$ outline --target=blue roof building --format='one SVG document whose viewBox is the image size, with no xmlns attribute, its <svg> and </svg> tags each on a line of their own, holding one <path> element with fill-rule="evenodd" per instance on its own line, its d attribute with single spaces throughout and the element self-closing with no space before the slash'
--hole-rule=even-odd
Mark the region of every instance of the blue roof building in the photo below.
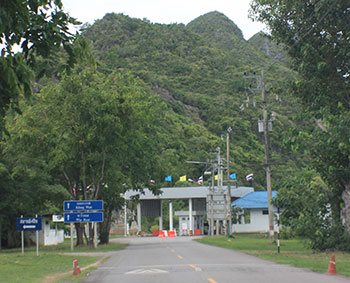
<svg viewBox="0 0 350 283">
<path fill-rule="evenodd" d="M 248 194 L 232 202 L 232 206 L 241 207 L 239 208 L 248 209 L 259 209 L 268 208 L 268 202 L 267 191 L 257 191 L 249 193 Z M 272 198 L 276 198 L 277 191 L 272 191 Z"/>
<path fill-rule="evenodd" d="M 232 202 L 233 208 L 240 208 L 243 210 L 236 212 L 236 224 L 232 224 L 232 231 L 237 233 L 262 232 L 269 232 L 268 207 L 268 200 L 267 191 L 254 191 L 256 192 L 251 192 Z M 277 194 L 277 191 L 272 191 L 272 198 L 275 198 Z M 273 205 L 272 210 L 277 210 Z M 275 229 L 278 228 L 274 224 Z"/>
</svg>

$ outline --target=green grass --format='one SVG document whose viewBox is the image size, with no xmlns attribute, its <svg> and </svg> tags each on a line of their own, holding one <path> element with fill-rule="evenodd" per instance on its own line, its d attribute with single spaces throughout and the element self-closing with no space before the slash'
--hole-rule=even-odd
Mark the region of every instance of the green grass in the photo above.
<svg viewBox="0 0 350 283">
<path fill-rule="evenodd" d="M 299 239 L 281 240 L 281 251 L 279 255 L 277 252 L 277 248 L 276 244 L 272 244 L 271 245 L 267 234 L 235 234 L 233 239 L 232 237 L 229 242 L 226 236 L 204 237 L 200 239 L 196 239 L 196 241 L 203 243 L 240 251 L 249 254 L 265 259 L 284 264 L 288 264 L 293 266 L 307 268 L 317 272 L 323 273 L 327 273 L 331 254 L 335 254 L 337 273 L 350 276 L 350 253 L 334 252 L 316 252 L 307 248 L 305 240 Z"/>
<path fill-rule="evenodd" d="M 55 246 L 40 247 L 39 256 L 36 255 L 36 247 L 31 247 L 25 248 L 24 256 L 21 253 L 21 249 L 1 250 L 0 255 L 0 282 L 8 283 L 17 282 L 25 282 L 27 283 L 42 282 L 45 277 L 53 274 L 73 271 L 73 258 L 76 257 L 80 268 L 88 265 L 94 263 L 102 257 L 98 255 L 77 255 L 77 253 L 86 252 L 92 253 L 96 252 L 115 251 L 126 248 L 126 244 L 111 243 L 107 245 L 102 245 L 95 249 L 90 249 L 87 247 L 74 247 L 74 252 L 68 255 L 63 253 L 70 253 L 70 242 L 69 240 L 59 245 Z"/>
</svg>

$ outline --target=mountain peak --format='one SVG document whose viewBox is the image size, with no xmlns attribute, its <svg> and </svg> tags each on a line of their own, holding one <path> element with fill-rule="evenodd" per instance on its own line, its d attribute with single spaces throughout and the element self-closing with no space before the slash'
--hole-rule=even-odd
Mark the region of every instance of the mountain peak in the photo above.
<svg viewBox="0 0 350 283">
<path fill-rule="evenodd" d="M 203 36 L 210 41 L 214 43 L 220 47 L 226 50 L 232 50 L 239 41 L 244 40 L 243 35 L 241 31 L 235 23 L 222 13 L 217 11 L 213 11 L 205 14 L 201 16 L 190 22 L 187 26 L 188 29 Z"/>
</svg>

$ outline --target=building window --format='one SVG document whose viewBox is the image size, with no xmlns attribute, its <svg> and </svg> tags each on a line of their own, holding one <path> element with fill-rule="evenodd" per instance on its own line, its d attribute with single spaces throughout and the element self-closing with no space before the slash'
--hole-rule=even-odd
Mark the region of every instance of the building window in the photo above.
<svg viewBox="0 0 350 283">
<path fill-rule="evenodd" d="M 268 210 L 263 210 L 262 213 L 264 215 L 268 215 L 268 213 L 269 215 Z"/>
</svg>

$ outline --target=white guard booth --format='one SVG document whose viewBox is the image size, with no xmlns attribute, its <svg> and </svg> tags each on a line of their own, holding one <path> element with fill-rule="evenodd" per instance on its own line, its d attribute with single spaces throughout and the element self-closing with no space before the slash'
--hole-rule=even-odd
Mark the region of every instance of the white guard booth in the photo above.
<svg viewBox="0 0 350 283">
<path fill-rule="evenodd" d="M 43 246 L 54 245 L 64 242 L 64 230 L 58 230 L 57 227 L 57 222 L 64 222 L 63 216 L 61 215 L 44 215 L 46 216 L 42 216 L 42 229 L 39 233 L 39 245 Z M 36 240 L 36 235 L 35 231 L 30 231 L 29 237 L 35 244 Z M 51 229 L 51 221 L 56 222 L 55 229 Z"/>
</svg>

